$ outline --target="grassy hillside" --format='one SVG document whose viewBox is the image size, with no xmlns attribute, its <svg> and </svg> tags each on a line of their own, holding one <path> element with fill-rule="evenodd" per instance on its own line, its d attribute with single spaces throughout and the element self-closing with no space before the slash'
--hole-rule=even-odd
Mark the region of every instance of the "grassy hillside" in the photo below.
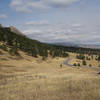
<svg viewBox="0 0 100 100">
<path fill-rule="evenodd" d="M 63 65 L 61 69 L 60 64 L 66 59 L 64 58 L 58 57 L 53 59 L 49 57 L 46 61 L 44 61 L 41 59 L 42 57 L 37 58 L 27 55 L 25 52 L 19 51 L 19 54 L 22 56 L 12 56 L 6 51 L 0 49 L 0 100 L 45 100 L 90 100 L 99 100 L 100 98 L 100 75 L 96 73 L 100 72 L 89 68 L 83 68 L 71 67 Z"/>
<path fill-rule="evenodd" d="M 69 55 L 62 49 L 64 48 L 59 48 L 52 45 L 45 44 L 41 43 L 38 41 L 30 39 L 25 36 L 19 35 L 15 33 L 14 33 L 9 29 L 11 28 L 2 28 L 1 26 L 0 31 L 0 41 L 5 43 L 2 45 L 1 44 L 1 48 L 8 49 L 6 48 L 7 46 L 11 48 L 11 50 L 9 52 L 13 54 L 18 54 L 18 50 L 21 50 L 28 53 L 28 54 L 33 56 L 35 57 L 39 56 L 38 55 L 43 57 L 44 58 L 48 57 L 48 55 L 51 55 L 53 57 L 59 56 L 61 57 L 65 57 Z"/>
</svg>

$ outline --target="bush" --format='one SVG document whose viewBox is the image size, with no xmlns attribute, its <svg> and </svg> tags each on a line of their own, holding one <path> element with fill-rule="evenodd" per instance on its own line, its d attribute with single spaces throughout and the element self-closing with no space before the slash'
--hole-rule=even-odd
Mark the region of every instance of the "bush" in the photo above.
<svg viewBox="0 0 100 100">
<path fill-rule="evenodd" d="M 99 68 L 100 66 L 100 65 L 98 66 Z"/>
<path fill-rule="evenodd" d="M 100 60 L 100 54 L 97 59 L 99 62 Z"/>
<path fill-rule="evenodd" d="M 87 65 L 85 60 L 83 60 L 82 63 L 83 65 Z"/>
<path fill-rule="evenodd" d="M 18 47 L 13 46 L 15 47 L 12 47 L 9 51 L 10 54 L 13 55 L 19 55 L 17 48 Z"/>
<path fill-rule="evenodd" d="M 46 56 L 42 56 L 42 60 L 46 60 L 47 57 Z"/>
<path fill-rule="evenodd" d="M 80 63 L 79 63 L 76 65 L 80 67 Z"/>
<path fill-rule="evenodd" d="M 81 54 L 76 56 L 77 59 L 84 60 L 85 58 L 85 56 Z"/>
<path fill-rule="evenodd" d="M 88 57 L 86 57 L 86 60 L 92 60 Z"/>
<path fill-rule="evenodd" d="M 89 63 L 89 67 L 92 67 L 91 63 L 90 65 Z"/>
<path fill-rule="evenodd" d="M 7 48 L 5 44 L 2 44 L 0 47 L 2 49 L 5 51 L 7 51 Z"/>
<path fill-rule="evenodd" d="M 76 62 L 75 64 L 74 62 L 73 66 L 77 66 Z"/>
<path fill-rule="evenodd" d="M 62 68 L 62 64 L 60 64 L 60 68 Z"/>
</svg>

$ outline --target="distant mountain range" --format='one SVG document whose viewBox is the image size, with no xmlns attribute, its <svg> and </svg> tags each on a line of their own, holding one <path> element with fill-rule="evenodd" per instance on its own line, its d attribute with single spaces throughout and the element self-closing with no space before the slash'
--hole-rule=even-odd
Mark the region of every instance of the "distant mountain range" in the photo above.
<svg viewBox="0 0 100 100">
<path fill-rule="evenodd" d="M 94 44 L 77 44 L 70 42 L 56 42 L 58 43 L 53 43 L 51 44 L 64 46 L 71 47 L 76 47 L 89 48 L 96 49 L 100 49 L 100 45 Z"/>
<path fill-rule="evenodd" d="M 93 44 L 89 44 L 87 45 L 79 45 L 79 47 L 88 48 L 96 49 L 100 49 L 100 45 L 95 45 L 97 44 L 91 45 Z"/>
<path fill-rule="evenodd" d="M 80 45 L 70 42 L 58 42 L 54 43 L 51 43 L 51 44 L 64 46 L 71 47 L 78 47 Z"/>
</svg>

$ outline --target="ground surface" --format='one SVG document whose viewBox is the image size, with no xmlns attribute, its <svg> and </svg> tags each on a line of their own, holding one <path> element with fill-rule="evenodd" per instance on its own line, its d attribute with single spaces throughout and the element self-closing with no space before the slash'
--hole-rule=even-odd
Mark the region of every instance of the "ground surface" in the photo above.
<svg viewBox="0 0 100 100">
<path fill-rule="evenodd" d="M 93 69 L 87 68 L 76 68 L 68 66 L 63 65 L 62 68 L 60 65 L 62 62 L 66 60 L 66 58 L 56 58 L 54 59 L 50 58 L 49 57 L 47 61 L 42 61 L 41 58 L 34 58 L 29 56 L 22 52 L 19 53 L 21 53 L 21 57 L 14 57 L 9 55 L 8 53 L 1 50 L 0 51 L 0 100 L 100 100 L 100 75 L 96 73 L 100 72 L 98 71 Z"/>
<path fill-rule="evenodd" d="M 85 54 L 84 56 L 90 58 L 90 60 L 86 60 L 85 58 L 85 60 L 87 64 L 88 67 L 90 63 L 92 66 L 93 67 L 100 67 L 100 62 L 94 59 L 97 59 L 99 57 L 97 55 L 93 55 L 93 59 L 91 56 Z M 82 60 L 76 59 L 76 55 L 78 54 L 74 53 L 70 53 L 70 58 L 72 58 L 70 62 L 70 64 L 74 65 L 72 64 L 76 63 L 77 65 L 79 63 L 82 67 Z"/>
</svg>

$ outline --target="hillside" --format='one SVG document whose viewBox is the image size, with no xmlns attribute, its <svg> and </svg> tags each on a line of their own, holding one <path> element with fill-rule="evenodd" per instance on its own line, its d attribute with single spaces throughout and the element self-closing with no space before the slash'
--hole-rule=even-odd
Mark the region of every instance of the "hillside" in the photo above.
<svg viewBox="0 0 100 100">
<path fill-rule="evenodd" d="M 100 75 L 98 74 L 99 70 L 97 71 L 94 70 L 89 68 L 85 68 L 79 67 L 81 68 L 75 67 L 71 67 L 63 65 L 61 68 L 60 65 L 66 58 L 57 57 L 53 59 L 49 57 L 48 57 L 46 61 L 44 61 L 43 62 L 42 57 L 38 57 L 38 58 L 27 55 L 25 52 L 19 51 L 19 55 L 21 56 L 13 56 L 8 53 L 8 51 L 3 51 L 5 50 L 0 49 L 0 100 L 23 100 L 21 99 L 28 100 L 73 100 L 74 97 L 74 100 L 84 100 L 84 98 L 88 98 L 85 100 L 99 100 L 100 96 L 100 85 L 99 87 L 100 79 Z M 71 54 L 70 54 L 72 58 L 75 55 Z"/>
<path fill-rule="evenodd" d="M 12 26 L 8 27 L 10 28 L 11 32 L 13 32 L 19 35 L 20 35 L 24 36 L 25 35 L 16 28 L 17 27 Z"/>
<path fill-rule="evenodd" d="M 8 47 L 10 47 L 10 53 L 14 54 L 18 54 L 18 50 L 21 50 L 27 53 L 32 56 L 37 57 L 38 57 L 38 55 L 43 57 L 43 59 L 44 59 L 50 55 L 50 56 L 54 57 L 58 56 L 65 57 L 69 55 L 62 49 L 64 48 L 58 48 L 54 46 L 46 44 L 40 43 L 39 41 L 30 39 L 23 35 L 17 33 L 17 34 L 13 32 L 12 33 L 12 29 L 8 27 L 4 28 L 6 27 L 1 27 L 0 30 L 0 41 L 4 43 L 1 45 L 1 48 L 5 48 L 9 51 L 7 48 Z"/>
<path fill-rule="evenodd" d="M 14 55 L 18 55 L 18 51 L 20 50 L 27 53 L 28 54 L 35 57 L 42 56 L 42 59 L 45 60 L 48 56 L 55 57 L 67 57 L 68 55 L 67 51 L 68 52 L 80 53 L 92 55 L 94 54 L 98 55 L 100 54 L 100 50 L 99 49 L 95 49 L 85 48 L 77 47 L 67 46 L 69 47 L 64 46 L 49 44 L 38 42 L 40 41 L 30 39 L 24 35 L 14 27 L 0 27 L 0 40 L 2 43 L 2 45 L 0 45 L 0 48 L 7 50 L 10 54 Z"/>
</svg>

